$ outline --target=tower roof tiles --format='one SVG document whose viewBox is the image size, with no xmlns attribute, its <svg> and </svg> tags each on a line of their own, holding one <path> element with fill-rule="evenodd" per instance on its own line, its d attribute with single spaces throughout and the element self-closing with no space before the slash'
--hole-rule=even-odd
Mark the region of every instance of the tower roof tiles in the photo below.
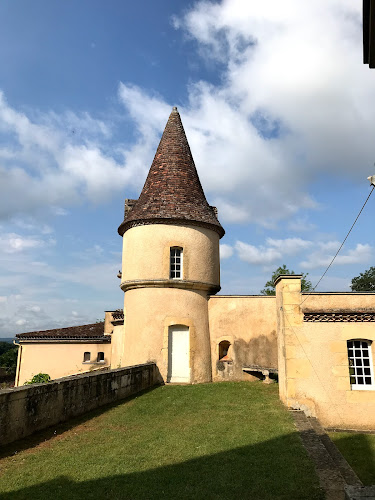
<svg viewBox="0 0 375 500">
<path fill-rule="evenodd" d="M 214 207 L 209 205 L 204 194 L 185 133 L 178 110 L 175 106 L 170 115 L 143 188 L 139 199 L 133 204 L 131 209 L 126 210 L 124 220 L 117 231 L 122 236 L 126 230 L 136 225 L 163 223 L 190 223 L 212 229 L 219 233 L 221 238 L 224 234 L 224 230 L 216 216 Z"/>
</svg>

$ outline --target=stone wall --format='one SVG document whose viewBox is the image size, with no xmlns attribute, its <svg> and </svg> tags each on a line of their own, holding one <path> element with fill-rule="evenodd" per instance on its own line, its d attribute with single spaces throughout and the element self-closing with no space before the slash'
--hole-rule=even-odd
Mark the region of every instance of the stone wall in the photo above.
<svg viewBox="0 0 375 500">
<path fill-rule="evenodd" d="M 33 433 L 87 412 L 101 406 L 127 397 L 160 383 L 160 376 L 157 366 L 153 363 L 140 365 L 58 379 L 46 384 L 36 384 L 0 391 L 0 446 L 27 436 Z"/>
<path fill-rule="evenodd" d="M 277 350 L 276 321 L 276 300 L 274 296 L 230 296 L 218 295 L 209 297 L 209 322 L 213 381 L 250 379 L 249 375 L 243 372 L 242 368 L 257 365 L 267 368 L 277 368 L 278 355 Z M 221 342 L 229 342 L 230 346 L 224 361 L 220 360 L 220 350 L 219 346 Z"/>
<path fill-rule="evenodd" d="M 289 407 L 303 410 L 309 415 L 316 416 L 325 427 L 362 430 L 375 429 L 375 384 L 359 386 L 351 386 L 347 341 L 366 341 L 372 354 L 369 359 L 374 373 L 375 343 L 374 316 L 375 312 L 375 293 L 326 293 L 307 295 L 301 293 L 301 280 L 299 276 L 282 275 L 277 280 L 276 289 L 278 328 L 278 358 L 280 399 Z"/>
</svg>

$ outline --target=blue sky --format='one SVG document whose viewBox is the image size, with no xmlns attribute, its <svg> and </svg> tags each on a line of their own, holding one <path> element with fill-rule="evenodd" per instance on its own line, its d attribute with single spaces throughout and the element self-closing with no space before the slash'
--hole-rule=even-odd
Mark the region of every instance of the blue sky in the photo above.
<svg viewBox="0 0 375 500">
<path fill-rule="evenodd" d="M 296 272 L 307 272 L 315 285 L 340 244 L 371 189 L 366 176 L 374 174 L 375 73 L 362 64 L 361 5 L 347 0 L 315 0 L 311 6 L 297 0 L 263 2 L 232 0 L 213 2 L 154 1 L 77 1 L 2 0 L 0 10 L 0 336 L 7 337 L 19 332 L 88 323 L 103 317 L 103 310 L 122 307 L 123 296 L 116 275 L 121 265 L 121 239 L 116 230 L 122 219 L 124 197 L 138 197 L 172 106 L 178 106 L 208 201 L 217 206 L 226 234 L 222 241 L 222 293 L 228 294 L 257 294 L 277 266 L 285 264 Z M 351 279 L 372 265 L 374 260 L 373 215 L 375 198 L 371 198 L 351 236 L 318 291 L 348 291 Z"/>
</svg>

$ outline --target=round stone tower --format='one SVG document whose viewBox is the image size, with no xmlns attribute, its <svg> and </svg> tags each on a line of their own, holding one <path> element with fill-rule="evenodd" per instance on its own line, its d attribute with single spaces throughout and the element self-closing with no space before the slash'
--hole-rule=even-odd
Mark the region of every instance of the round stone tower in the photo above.
<svg viewBox="0 0 375 500">
<path fill-rule="evenodd" d="M 219 240 L 225 233 L 217 218 L 216 209 L 207 203 L 177 108 L 173 107 L 139 200 L 125 200 L 125 218 L 118 230 L 123 237 L 122 272 L 121 288 L 125 292 L 124 305 L 124 340 L 118 347 L 112 365 L 125 366 L 155 361 L 165 382 L 187 383 L 209 382 L 212 378 L 208 313 L 208 296 L 220 290 Z"/>
</svg>

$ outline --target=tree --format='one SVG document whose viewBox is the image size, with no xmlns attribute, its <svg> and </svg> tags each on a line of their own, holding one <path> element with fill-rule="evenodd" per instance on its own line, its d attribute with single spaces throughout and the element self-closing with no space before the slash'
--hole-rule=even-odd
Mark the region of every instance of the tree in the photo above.
<svg viewBox="0 0 375 500">
<path fill-rule="evenodd" d="M 5 368 L 8 373 L 10 373 L 15 372 L 17 364 L 18 348 L 19 347 L 15 348 L 12 344 L 11 349 L 7 350 L 7 351 L 0 355 L 0 366 L 1 368 Z"/>
<path fill-rule="evenodd" d="M 1 355 L 6 352 L 14 348 L 14 344 L 10 343 L 11 342 L 6 342 L 0 341 L 0 355 Z"/>
<path fill-rule="evenodd" d="M 259 292 L 263 295 L 275 295 L 275 289 L 274 280 L 281 274 L 289 274 L 293 275 L 297 274 L 293 271 L 288 269 L 285 264 L 283 266 L 279 267 L 274 271 L 270 280 L 266 282 L 265 286 L 266 287 Z M 305 292 L 312 291 L 312 286 L 311 282 L 307 279 L 308 273 L 302 275 L 301 284 L 301 290 Z"/>
<path fill-rule="evenodd" d="M 365 271 L 358 276 L 353 278 L 351 282 L 351 291 L 375 291 L 375 267 L 371 267 Z"/>
</svg>

